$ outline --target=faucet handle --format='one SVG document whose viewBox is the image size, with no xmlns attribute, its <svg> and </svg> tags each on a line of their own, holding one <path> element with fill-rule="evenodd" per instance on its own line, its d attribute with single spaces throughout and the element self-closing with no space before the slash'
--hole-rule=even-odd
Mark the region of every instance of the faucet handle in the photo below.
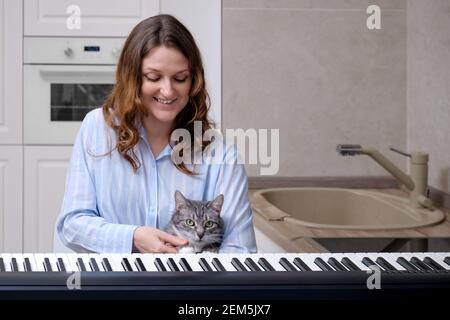
<svg viewBox="0 0 450 320">
<path fill-rule="evenodd" d="M 400 154 L 407 157 L 411 157 L 411 154 L 409 153 L 407 153 L 396 148 L 392 146 L 389 147 L 390 150 Z"/>
</svg>

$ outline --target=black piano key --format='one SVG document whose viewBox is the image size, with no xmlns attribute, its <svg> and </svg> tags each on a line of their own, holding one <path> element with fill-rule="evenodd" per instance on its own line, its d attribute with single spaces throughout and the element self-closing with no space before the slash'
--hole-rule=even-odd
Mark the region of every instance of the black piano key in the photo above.
<svg viewBox="0 0 450 320">
<path fill-rule="evenodd" d="M 44 258 L 44 263 L 43 261 L 44 267 L 45 272 L 53 272 L 51 264 L 49 258 Z"/>
<path fill-rule="evenodd" d="M 323 258 L 318 257 L 316 259 L 315 257 L 314 263 L 323 271 L 333 271 L 335 270 L 322 259 Z"/>
<path fill-rule="evenodd" d="M 17 259 L 13 257 L 11 260 L 11 270 L 14 272 L 19 272 L 18 264 L 17 263 Z"/>
<path fill-rule="evenodd" d="M 275 271 L 275 270 L 271 264 L 263 257 L 261 257 L 258 261 L 258 262 L 262 267 L 265 271 Z"/>
<path fill-rule="evenodd" d="M 302 271 L 312 271 L 310 267 L 301 259 L 299 257 L 295 257 L 293 261 L 296 266 Z"/>
<path fill-rule="evenodd" d="M 426 256 L 423 261 L 432 268 L 437 271 L 442 271 L 446 270 L 446 269 L 430 257 Z"/>
<path fill-rule="evenodd" d="M 412 257 L 410 260 L 411 263 L 416 266 L 419 270 L 424 271 L 430 271 L 434 270 L 422 261 L 416 257 Z"/>
<path fill-rule="evenodd" d="M 287 259 L 283 257 L 284 258 L 280 258 L 279 262 L 283 267 L 284 269 L 285 267 L 286 271 L 298 271 Z"/>
<path fill-rule="evenodd" d="M 160 258 L 155 258 L 155 262 L 154 260 L 155 265 L 158 270 L 158 271 L 163 272 L 167 271 L 163 263 Z"/>
<path fill-rule="evenodd" d="M 5 272 L 6 270 L 3 258 L 0 258 L 0 272 Z"/>
<path fill-rule="evenodd" d="M 190 272 L 193 271 L 189 264 L 185 258 L 181 258 L 179 264 L 180 262 L 180 264 L 184 271 Z"/>
<path fill-rule="evenodd" d="M 89 263 L 90 266 L 92 271 L 99 272 L 100 270 L 96 261 L 95 258 L 90 258 Z"/>
<path fill-rule="evenodd" d="M 137 257 L 135 260 L 135 264 L 137 268 L 140 272 L 144 272 L 147 271 L 141 259 L 142 258 Z"/>
<path fill-rule="evenodd" d="M 346 257 L 345 257 L 341 259 L 341 263 L 345 266 L 351 271 L 361 271 L 361 270 L 350 258 Z"/>
<path fill-rule="evenodd" d="M 107 271 L 113 271 L 112 268 L 112 267 L 109 261 L 105 256 L 102 260 L 102 264 L 103 268 Z"/>
<path fill-rule="evenodd" d="M 57 266 L 59 271 L 62 272 L 66 272 L 66 268 L 64 264 L 64 262 L 62 258 L 57 258 Z"/>
<path fill-rule="evenodd" d="M 410 271 L 418 271 L 417 267 L 412 264 L 407 260 L 404 257 L 400 257 L 395 261 L 407 270 Z"/>
<path fill-rule="evenodd" d="M 208 263 L 205 258 L 200 258 L 199 260 L 199 264 L 205 272 L 206 271 L 213 271 L 213 270 Z"/>
<path fill-rule="evenodd" d="M 212 261 L 213 266 L 215 267 L 217 271 L 223 272 L 226 271 L 226 270 L 218 258 L 213 258 Z"/>
<path fill-rule="evenodd" d="M 29 272 L 33 271 L 31 265 L 30 261 L 28 257 L 27 257 L 25 258 L 24 259 L 24 268 L 25 272 Z"/>
<path fill-rule="evenodd" d="M 176 272 L 180 272 L 180 270 L 176 264 L 176 262 L 172 259 L 174 258 L 168 258 L 167 263 L 169 267 L 172 270 L 170 271 Z"/>
<path fill-rule="evenodd" d="M 362 263 L 368 267 L 371 268 L 369 267 L 374 266 L 381 267 L 377 264 L 371 259 L 367 257 L 365 257 L 362 259 Z"/>
<path fill-rule="evenodd" d="M 83 260 L 81 259 L 83 258 L 77 258 L 77 259 L 76 263 L 79 270 L 79 271 L 84 272 L 86 272 L 86 268 Z"/>
<path fill-rule="evenodd" d="M 121 264 L 124 269 L 124 271 L 131 272 L 133 271 L 133 269 L 127 258 L 123 258 L 121 262 Z"/>
<path fill-rule="evenodd" d="M 381 266 L 384 270 L 395 271 L 397 271 L 397 269 L 384 258 L 382 257 L 378 257 L 376 260 L 377 264 Z"/>
<path fill-rule="evenodd" d="M 247 270 L 243 264 L 236 258 L 232 258 L 231 263 L 235 268 L 238 271 L 247 271 Z"/>
<path fill-rule="evenodd" d="M 336 258 L 332 257 L 331 256 L 328 260 L 328 264 L 332 266 L 336 271 L 347 271 L 347 270 Z"/>
<path fill-rule="evenodd" d="M 250 258 L 246 258 L 244 262 L 250 270 L 251 271 L 257 272 L 258 271 L 262 271 L 254 261 Z"/>
<path fill-rule="evenodd" d="M 445 257 L 444 261 L 446 264 L 450 266 L 450 257 Z"/>
</svg>

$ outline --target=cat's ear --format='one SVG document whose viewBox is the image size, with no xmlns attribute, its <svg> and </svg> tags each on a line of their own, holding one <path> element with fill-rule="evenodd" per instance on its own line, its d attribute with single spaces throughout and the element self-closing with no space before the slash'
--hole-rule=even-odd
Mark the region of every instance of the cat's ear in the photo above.
<svg viewBox="0 0 450 320">
<path fill-rule="evenodd" d="M 223 204 L 224 198 L 223 194 L 221 194 L 218 196 L 212 201 L 208 204 L 208 206 L 218 213 L 220 213 Z"/>
<path fill-rule="evenodd" d="M 181 210 L 182 208 L 186 208 L 188 207 L 188 203 L 187 200 L 180 191 L 176 190 L 175 195 L 175 207 L 177 211 Z"/>
</svg>

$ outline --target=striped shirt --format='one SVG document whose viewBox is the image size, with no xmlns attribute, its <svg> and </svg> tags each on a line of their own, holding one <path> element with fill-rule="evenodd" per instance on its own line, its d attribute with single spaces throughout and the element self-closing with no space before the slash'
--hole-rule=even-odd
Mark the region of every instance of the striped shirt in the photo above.
<svg viewBox="0 0 450 320">
<path fill-rule="evenodd" d="M 187 199 L 210 201 L 220 194 L 224 194 L 221 216 L 224 221 L 224 235 L 220 252 L 257 252 L 252 219 L 252 213 L 248 198 L 248 184 L 244 166 L 238 160 L 239 155 L 235 145 L 228 146 L 223 153 L 224 163 L 200 164 L 195 165 L 196 176 L 190 176 L 179 171 L 171 161 L 171 146 L 168 144 L 155 159 L 151 151 L 144 126 L 139 126 L 140 139 L 134 150 L 141 164 L 140 168 L 134 172 L 130 163 L 123 158 L 115 148 L 112 153 L 107 154 L 116 144 L 115 132 L 106 124 L 101 108 L 88 113 L 83 121 L 75 142 L 67 176 L 64 199 L 56 227 L 61 241 L 68 247 L 77 252 L 87 252 L 110 253 L 116 252 L 127 253 L 132 252 L 134 230 L 140 226 L 150 226 L 163 229 L 169 221 L 175 209 L 174 192 L 179 189 Z M 229 159 L 235 160 L 231 165 Z M 188 164 L 189 169 L 195 168 Z"/>
</svg>

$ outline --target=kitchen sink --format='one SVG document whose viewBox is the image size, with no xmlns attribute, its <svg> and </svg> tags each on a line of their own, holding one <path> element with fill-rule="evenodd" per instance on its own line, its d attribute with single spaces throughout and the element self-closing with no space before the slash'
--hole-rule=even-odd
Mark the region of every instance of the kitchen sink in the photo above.
<svg viewBox="0 0 450 320">
<path fill-rule="evenodd" d="M 357 230 L 394 229 L 403 229 L 427 226 L 440 223 L 445 220 L 445 213 L 435 208 L 414 208 L 410 205 L 409 198 L 381 193 L 375 191 L 355 189 L 333 188 L 281 188 L 267 189 L 256 191 L 254 195 L 263 198 L 265 211 L 262 215 L 270 219 L 283 220 L 287 222 L 304 226 L 320 228 L 349 229 Z"/>
</svg>

